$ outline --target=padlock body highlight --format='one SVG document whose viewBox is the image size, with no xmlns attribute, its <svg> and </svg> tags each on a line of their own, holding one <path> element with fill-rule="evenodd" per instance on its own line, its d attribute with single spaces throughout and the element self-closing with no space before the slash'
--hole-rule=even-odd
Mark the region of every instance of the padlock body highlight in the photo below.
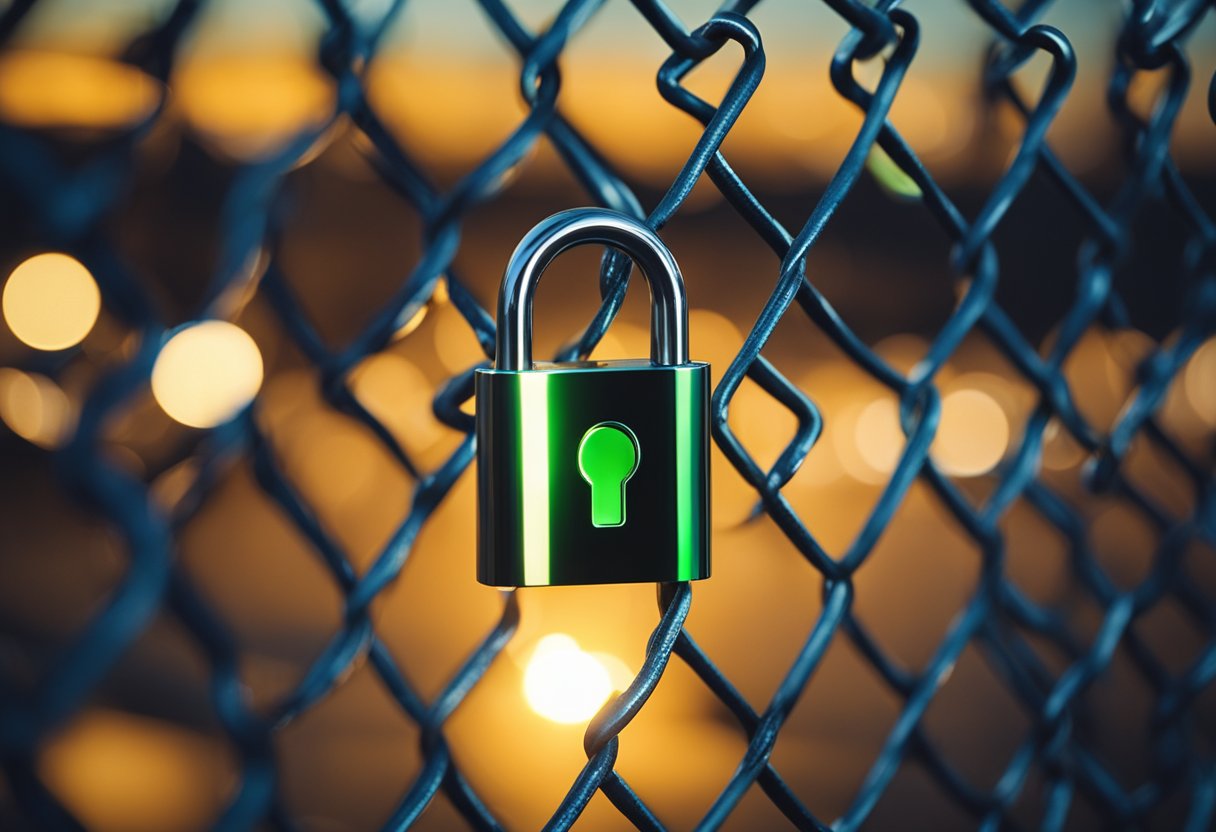
<svg viewBox="0 0 1216 832">
<path fill-rule="evenodd" d="M 496 587 L 681 581 L 708 578 L 710 569 L 708 365 L 697 361 L 668 367 L 641 360 L 542 365 L 525 371 L 479 370 L 476 375 L 479 510 L 478 525 L 478 581 Z M 628 443 L 606 444 L 613 458 L 589 458 L 597 449 L 584 440 L 605 428 L 632 436 L 636 457 L 630 466 Z M 609 497 L 610 524 L 604 524 L 604 498 Z"/>
</svg>

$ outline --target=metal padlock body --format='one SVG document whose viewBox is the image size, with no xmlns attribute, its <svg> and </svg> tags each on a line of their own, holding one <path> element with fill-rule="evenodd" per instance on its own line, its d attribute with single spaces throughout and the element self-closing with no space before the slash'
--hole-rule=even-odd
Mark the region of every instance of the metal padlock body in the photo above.
<svg viewBox="0 0 1216 832">
<path fill-rule="evenodd" d="M 495 587 L 683 581 L 709 577 L 709 365 L 687 360 L 687 312 L 682 280 L 670 254 L 650 229 L 626 216 L 602 209 L 581 209 L 552 216 L 524 237 L 507 267 L 499 303 L 498 368 L 476 372 L 478 467 L 478 581 Z M 652 359 L 531 365 L 531 300 L 541 272 L 563 250 L 582 243 L 601 243 L 620 249 L 635 260 L 650 284 L 652 297 Z M 627 428 L 635 440 L 637 466 L 624 485 L 621 524 L 600 527 L 592 524 L 592 488 L 580 469 L 580 445 L 591 429 L 606 424 Z"/>
<path fill-rule="evenodd" d="M 477 375 L 479 467 L 479 581 L 496 586 L 519 586 L 681 581 L 708 577 L 707 442 L 708 365 L 655 366 L 644 360 L 543 366 L 531 371 L 489 371 Z M 624 524 L 600 529 L 591 525 L 591 488 L 579 471 L 577 449 L 589 429 L 609 421 L 629 426 L 640 449 L 637 469 L 626 485 Z"/>
</svg>

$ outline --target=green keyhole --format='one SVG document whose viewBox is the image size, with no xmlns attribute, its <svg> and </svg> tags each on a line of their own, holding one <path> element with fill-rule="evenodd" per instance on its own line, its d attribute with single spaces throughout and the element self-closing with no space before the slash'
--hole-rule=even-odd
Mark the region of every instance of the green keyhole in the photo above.
<svg viewBox="0 0 1216 832">
<path fill-rule="evenodd" d="M 578 449 L 579 469 L 584 479 L 592 486 L 592 524 L 596 527 L 613 527 L 625 524 L 625 484 L 637 469 L 640 455 L 636 437 L 627 426 L 614 422 L 603 422 L 592 427 L 584 434 Z"/>
</svg>

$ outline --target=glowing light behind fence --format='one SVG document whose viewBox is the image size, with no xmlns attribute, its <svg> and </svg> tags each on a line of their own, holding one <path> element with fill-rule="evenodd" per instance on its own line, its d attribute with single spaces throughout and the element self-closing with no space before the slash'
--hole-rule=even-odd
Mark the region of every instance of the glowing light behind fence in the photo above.
<svg viewBox="0 0 1216 832">
<path fill-rule="evenodd" d="M 149 76 L 127 64 L 93 56 L 60 52 L 25 50 L 10 52 L 0 57 L 0 115 L 9 123 L 36 128 L 61 128 L 115 129 L 132 125 L 151 114 L 161 93 L 158 84 Z"/>
<path fill-rule="evenodd" d="M 99 708 L 86 713 L 61 731 L 42 753 L 38 766 L 42 775 L 87 828 L 104 832 L 147 832 L 175 828 L 204 828 L 214 816 L 224 788 L 225 760 L 222 747 L 206 737 L 163 721 Z"/>
<path fill-rule="evenodd" d="M 571 636 L 559 633 L 546 636 L 539 641 L 525 670 L 523 682 L 524 696 L 529 706 L 539 715 L 559 724 L 576 724 L 588 721 L 608 698 L 614 688 L 614 679 L 608 667 L 594 655 L 583 651 Z"/>
<path fill-rule="evenodd" d="M 163 410 L 176 421 L 191 427 L 210 428 L 229 420 L 252 400 L 262 384 L 263 368 L 260 351 L 251 337 L 236 325 L 222 321 L 205 321 L 179 331 L 163 347 L 154 366 L 151 380 L 153 395 Z"/>
<path fill-rule="evenodd" d="M 32 443 L 45 448 L 56 448 L 72 426 L 75 414 L 69 399 L 57 384 L 47 377 L 10 368 L 0 368 L 0 418 L 14 433 Z"/>
<path fill-rule="evenodd" d="M 1209 338 L 1192 356 L 1187 366 L 1184 379 L 1185 393 L 1188 401 L 1198 416 L 1209 425 L 1216 426 L 1216 338 Z"/>
<path fill-rule="evenodd" d="M 86 267 L 74 258 L 62 253 L 50 252 L 31 256 L 14 269 L 4 287 L 2 304 L 4 317 L 13 334 L 25 344 L 40 350 L 62 350 L 76 345 L 86 337 L 96 322 L 101 306 L 100 292 L 93 277 Z"/>
<path fill-rule="evenodd" d="M 971 477 L 986 473 L 996 466 L 1004 454 L 1009 441 L 1009 425 L 1006 415 L 996 400 L 985 391 L 972 388 L 961 388 L 943 396 L 941 420 L 931 451 L 933 460 L 945 473 L 959 477 Z"/>
<path fill-rule="evenodd" d="M 986 391 L 971 387 L 961 387 L 942 396 L 940 421 L 930 451 L 933 462 L 946 474 L 957 477 L 975 477 L 991 471 L 1000 461 L 1008 447 L 1010 432 L 1008 416 L 995 398 Z M 862 482 L 880 484 L 886 481 L 900 459 L 907 441 L 899 422 L 898 402 L 893 398 L 878 398 L 855 412 L 852 433 L 842 430 L 835 434 L 837 449 L 850 475 Z"/>
<path fill-rule="evenodd" d="M 301 132 L 323 124 L 332 111 L 335 91 L 318 67 L 306 57 L 290 54 L 264 55 L 238 54 L 209 57 L 186 61 L 174 76 L 174 89 L 183 114 L 192 127 L 214 146 L 230 156 L 242 160 L 255 160 L 273 153 Z"/>
</svg>

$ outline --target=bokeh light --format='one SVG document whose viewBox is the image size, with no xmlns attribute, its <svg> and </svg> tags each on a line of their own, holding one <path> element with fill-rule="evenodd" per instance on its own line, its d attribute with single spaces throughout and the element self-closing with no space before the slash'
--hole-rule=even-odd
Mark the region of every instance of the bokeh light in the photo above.
<svg viewBox="0 0 1216 832">
<path fill-rule="evenodd" d="M 75 259 L 63 253 L 49 252 L 29 257 L 14 269 L 3 289 L 3 316 L 15 336 L 27 345 L 42 350 L 62 350 L 76 345 L 86 337 L 97 320 L 101 303 L 100 293 L 94 278 L 85 266 Z"/>
<path fill-rule="evenodd" d="M 151 382 L 153 394 L 160 407 L 174 420 L 191 427 L 210 428 L 229 420 L 252 400 L 260 388 L 263 376 L 263 365 L 260 351 L 251 337 L 236 325 L 222 321 L 204 321 L 180 330 L 163 347 L 154 365 Z"/>
<path fill-rule="evenodd" d="M 259 159 L 271 154 L 302 131 L 322 124 L 332 111 L 335 90 L 318 67 L 305 58 L 288 54 L 270 55 L 238 54 L 195 58 L 179 65 L 173 80 L 178 103 L 191 126 L 224 153 L 241 160 Z"/>
<path fill-rule="evenodd" d="M 930 451 L 932 460 L 944 473 L 958 477 L 972 477 L 988 472 L 1000 461 L 1008 445 L 1010 432 L 1008 419 L 1000 404 L 986 391 L 965 387 L 948 393 L 942 397 L 940 422 Z M 857 412 L 851 437 L 847 432 L 837 433 L 837 450 L 849 474 L 860 482 L 883 484 L 894 469 L 907 441 L 900 426 L 898 404 L 893 398 L 880 398 L 869 403 Z"/>
<path fill-rule="evenodd" d="M 167 829 L 204 828 L 223 795 L 223 752 L 218 744 L 201 735 L 161 720 L 97 708 L 73 722 L 48 745 L 39 762 L 40 772 L 87 828 L 104 832 L 154 832 Z"/>
<path fill-rule="evenodd" d="M 876 484 L 884 482 L 897 463 L 906 441 L 899 424 L 898 405 L 894 399 L 882 398 L 867 404 L 857 415 L 852 438 L 843 433 L 835 434 L 845 446 L 837 448 L 849 474 L 860 481 Z M 847 447 L 850 442 L 855 443 L 852 447 Z"/>
<path fill-rule="evenodd" d="M 0 58 L 0 114 L 9 122 L 36 128 L 71 128 L 114 129 L 131 125 L 148 116 L 155 107 L 161 93 L 156 81 L 131 65 L 100 57 L 62 52 L 24 50 L 10 52 Z"/>
<path fill-rule="evenodd" d="M 0 418 L 14 433 L 32 443 L 45 448 L 57 447 L 69 430 L 74 420 L 74 413 L 70 400 L 54 381 L 41 375 L 26 373 L 10 368 L 0 368 Z"/>
<path fill-rule="evenodd" d="M 1216 426 L 1216 337 L 1209 339 L 1193 354 L 1186 367 L 1184 383 L 1187 400 L 1198 416 L 1209 425 Z"/>
<path fill-rule="evenodd" d="M 635 673 L 622 659 L 610 653 L 602 652 L 593 652 L 589 654 L 607 671 L 611 685 L 611 690 L 615 692 L 622 692 L 632 683 L 635 677 Z"/>
<path fill-rule="evenodd" d="M 530 707 L 541 716 L 559 724 L 573 724 L 585 722 L 593 716 L 613 691 L 614 681 L 608 669 L 593 655 L 583 651 L 571 636 L 563 634 L 550 634 L 539 641 L 525 670 L 523 682 L 524 695 Z"/>
<path fill-rule="evenodd" d="M 932 459 L 943 472 L 958 477 L 978 476 L 991 470 L 1003 456 L 1009 440 L 1009 422 L 999 403 L 988 393 L 978 389 L 964 388 L 949 393 L 942 398 L 941 419 L 931 450 Z"/>
</svg>

